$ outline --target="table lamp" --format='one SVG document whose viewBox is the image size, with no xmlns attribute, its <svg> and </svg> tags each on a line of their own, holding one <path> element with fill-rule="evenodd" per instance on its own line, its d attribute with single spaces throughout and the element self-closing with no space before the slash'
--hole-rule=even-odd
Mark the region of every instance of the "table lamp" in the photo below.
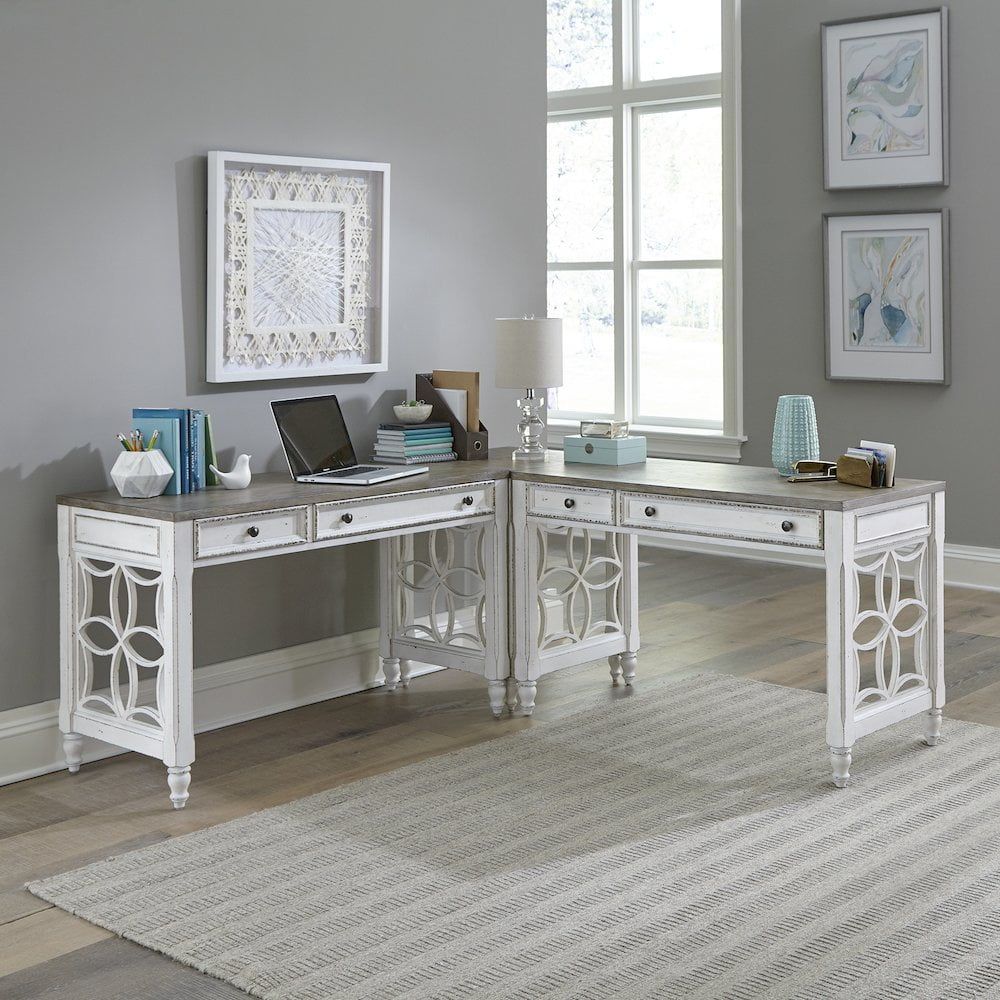
<svg viewBox="0 0 1000 1000">
<path fill-rule="evenodd" d="M 513 452 L 516 460 L 541 459 L 546 454 L 541 440 L 544 427 L 540 414 L 545 394 L 538 394 L 535 390 L 561 386 L 563 379 L 562 320 L 555 318 L 500 318 L 495 321 L 496 337 L 496 387 L 525 389 L 524 396 L 516 402 L 521 414 L 518 426 L 522 444 Z"/>
</svg>

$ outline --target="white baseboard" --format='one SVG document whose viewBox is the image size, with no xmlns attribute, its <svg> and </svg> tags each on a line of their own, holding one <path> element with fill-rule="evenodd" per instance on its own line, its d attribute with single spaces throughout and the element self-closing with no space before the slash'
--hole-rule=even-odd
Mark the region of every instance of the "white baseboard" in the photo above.
<svg viewBox="0 0 1000 1000">
<path fill-rule="evenodd" d="M 377 650 L 377 630 L 371 629 L 201 667 L 194 671 L 196 732 L 203 732 L 382 685 L 383 681 Z M 60 769 L 65 766 L 58 723 L 58 700 L 54 700 L 0 712 L 0 786 Z M 103 743 L 85 738 L 83 760 L 87 762 L 126 752 Z M 442 668 L 412 662 L 412 677 Z"/>
<path fill-rule="evenodd" d="M 951 544 L 945 543 L 945 583 L 951 586 L 996 591 L 1000 591 L 1000 549 Z M 822 569 L 824 565 L 822 552 L 790 548 L 786 551 L 764 551 L 744 548 L 722 542 L 705 543 L 688 540 L 640 536 L 640 546 L 692 552 Z"/>
</svg>

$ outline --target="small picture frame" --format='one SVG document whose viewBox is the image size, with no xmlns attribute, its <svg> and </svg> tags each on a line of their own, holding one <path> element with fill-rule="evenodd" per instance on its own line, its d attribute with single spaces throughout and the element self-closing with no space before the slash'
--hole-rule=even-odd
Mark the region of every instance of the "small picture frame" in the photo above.
<svg viewBox="0 0 1000 1000">
<path fill-rule="evenodd" d="M 389 164 L 381 163 L 213 151 L 208 154 L 207 313 L 206 374 L 210 383 L 362 374 L 388 370 L 387 306 L 388 302 Z"/>
<path fill-rule="evenodd" d="M 921 186 L 948 186 L 948 53 L 947 8 L 938 8 L 910 13 L 828 22 L 822 25 L 824 146 L 824 182 L 827 190 L 862 188 Z"/>
<path fill-rule="evenodd" d="M 824 215 L 827 379 L 835 380 L 891 381 L 948 384 L 950 379 L 948 247 L 948 213 L 937 210 L 922 212 L 900 212 Z"/>
</svg>

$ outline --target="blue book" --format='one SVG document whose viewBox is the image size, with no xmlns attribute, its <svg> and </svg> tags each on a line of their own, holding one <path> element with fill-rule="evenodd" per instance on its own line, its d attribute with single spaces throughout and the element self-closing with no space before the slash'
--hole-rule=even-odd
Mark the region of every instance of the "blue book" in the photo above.
<svg viewBox="0 0 1000 1000">
<path fill-rule="evenodd" d="M 160 432 L 155 446 L 161 451 L 173 470 L 173 475 L 164 492 L 168 495 L 177 495 L 181 493 L 180 458 L 181 421 L 177 417 L 163 416 L 140 416 L 136 414 L 158 411 L 133 410 L 133 426 L 142 432 L 144 440 L 148 442 L 155 431 Z"/>
<path fill-rule="evenodd" d="M 412 432 L 405 432 L 381 430 L 378 431 L 378 436 L 382 438 L 397 440 L 402 440 L 445 439 L 452 437 L 452 432 L 450 428 L 443 428 L 439 430 L 435 430 Z"/>
<path fill-rule="evenodd" d="M 197 491 L 205 488 L 206 484 L 205 445 L 205 415 L 203 410 L 196 409 L 191 411 L 192 463 L 192 490 Z"/>
<path fill-rule="evenodd" d="M 184 452 L 184 456 L 186 475 L 186 480 L 184 486 L 184 493 L 194 492 L 193 477 L 192 423 L 192 411 L 189 409 L 184 409 L 184 426 L 182 448 Z"/>
<path fill-rule="evenodd" d="M 375 451 L 380 454 L 391 455 L 404 455 L 409 456 L 444 452 L 453 450 L 453 443 L 449 441 L 438 444 L 405 447 L 388 445 L 383 442 L 376 442 Z"/>
<path fill-rule="evenodd" d="M 174 459 L 167 457 L 179 478 L 180 489 L 176 492 L 183 493 L 190 493 L 190 470 L 189 463 L 190 437 L 188 411 L 177 408 L 133 408 L 133 420 L 141 418 L 164 419 L 169 418 L 177 421 L 179 437 L 178 451 Z"/>
</svg>

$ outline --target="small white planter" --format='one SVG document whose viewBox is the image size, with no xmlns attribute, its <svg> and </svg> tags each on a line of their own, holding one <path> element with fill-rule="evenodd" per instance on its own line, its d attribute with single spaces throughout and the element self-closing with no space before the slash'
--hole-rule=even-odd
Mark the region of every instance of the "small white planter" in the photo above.
<svg viewBox="0 0 1000 1000">
<path fill-rule="evenodd" d="M 394 405 L 393 410 L 398 422 L 406 424 L 418 424 L 424 422 L 431 414 L 433 408 L 431 404 L 420 404 L 411 406 L 405 405 Z"/>
<path fill-rule="evenodd" d="M 147 498 L 161 495 L 172 477 L 174 471 L 160 449 L 139 452 L 123 451 L 117 458 L 111 471 L 111 477 L 121 496 L 129 498 Z"/>
</svg>

